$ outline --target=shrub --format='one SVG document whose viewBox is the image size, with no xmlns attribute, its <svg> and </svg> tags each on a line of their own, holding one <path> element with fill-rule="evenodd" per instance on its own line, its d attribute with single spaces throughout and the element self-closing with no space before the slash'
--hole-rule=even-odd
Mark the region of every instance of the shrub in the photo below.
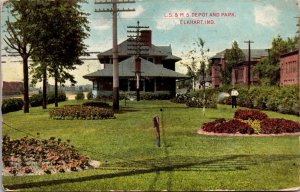
<svg viewBox="0 0 300 192">
<path fill-rule="evenodd" d="M 189 94 L 176 94 L 176 96 L 170 100 L 172 101 L 170 102 L 179 103 L 186 103 L 190 98 Z"/>
<path fill-rule="evenodd" d="M 249 120 L 262 120 L 267 118 L 268 116 L 264 113 L 260 111 L 256 110 L 237 110 L 234 115 L 235 120 L 236 119 Z"/>
<path fill-rule="evenodd" d="M 205 100 L 204 97 L 204 93 L 202 90 L 198 91 L 196 91 L 184 94 L 176 94 L 176 97 L 172 99 L 171 98 L 171 102 L 180 103 L 184 103 L 189 107 L 195 107 L 200 108 L 204 106 L 204 102 L 205 102 L 205 106 L 209 108 L 216 108 L 217 106 L 217 99 L 215 94 L 212 89 L 208 91 L 207 91 L 205 95 Z"/>
<path fill-rule="evenodd" d="M 89 100 L 95 99 L 94 98 L 92 91 L 90 91 L 89 93 L 88 91 L 87 98 Z"/>
<path fill-rule="evenodd" d="M 75 97 L 76 100 L 84 100 L 85 97 L 83 92 L 78 92 Z"/>
<path fill-rule="evenodd" d="M 102 119 L 115 118 L 113 111 L 111 109 L 95 107 L 75 106 L 68 106 L 70 107 L 56 108 L 49 111 L 50 118 L 60 120 L 60 119 L 65 120 L 79 119 L 86 120 L 95 120 Z"/>
<path fill-rule="evenodd" d="M 97 107 L 104 108 L 109 108 L 110 107 L 108 103 L 97 101 L 94 101 L 90 102 L 86 102 L 81 105 L 84 106 Z"/>
<path fill-rule="evenodd" d="M 171 99 L 171 96 L 168 94 L 156 93 L 152 93 L 144 92 L 146 93 L 142 93 L 140 94 L 141 100 L 167 100 Z"/>
<path fill-rule="evenodd" d="M 47 100 L 48 104 L 51 104 L 55 102 L 55 92 L 53 91 L 49 91 L 47 94 Z M 61 91 L 58 91 L 58 96 L 57 98 L 58 102 L 65 101 L 66 101 L 67 98 L 65 92 Z"/>
<path fill-rule="evenodd" d="M 42 94 L 34 94 L 29 98 L 31 107 L 34 107 L 41 106 L 43 101 L 43 97 Z M 47 103 L 50 104 L 55 102 L 55 93 L 52 91 L 51 91 L 47 93 Z M 67 98 L 65 92 L 61 91 L 58 91 L 58 95 L 57 99 L 59 101 L 57 102 L 66 101 Z"/>
<path fill-rule="evenodd" d="M 187 106 L 189 107 L 193 107 L 200 108 L 204 107 L 204 103 L 205 105 L 205 107 L 210 108 L 216 108 L 217 106 L 216 100 L 212 100 L 206 99 L 206 102 L 204 99 L 200 98 L 191 98 L 193 99 L 189 99 L 186 103 Z"/>
<path fill-rule="evenodd" d="M 293 121 L 280 118 L 269 118 L 262 120 L 260 123 L 261 129 L 261 133 L 266 134 L 270 134 L 287 133 L 300 132 L 300 124 L 296 122 Z"/>
<path fill-rule="evenodd" d="M 18 111 L 22 109 L 24 104 L 23 100 L 20 98 L 10 98 L 8 99 L 4 99 L 2 102 L 2 104 L 1 109 L 3 114 L 6 113 L 11 112 Z"/>
<path fill-rule="evenodd" d="M 228 121 L 224 121 L 222 118 L 221 120 L 217 120 L 209 124 L 207 123 L 202 127 L 204 131 L 219 133 L 238 133 L 238 132 L 242 134 L 252 134 L 254 133 L 254 129 L 246 123 L 243 122 L 237 119 L 233 119 Z"/>
<path fill-rule="evenodd" d="M 31 107 L 34 107 L 41 106 L 43 101 L 43 97 L 42 94 L 34 94 L 30 97 L 29 101 L 30 99 L 30 103 Z"/>
</svg>

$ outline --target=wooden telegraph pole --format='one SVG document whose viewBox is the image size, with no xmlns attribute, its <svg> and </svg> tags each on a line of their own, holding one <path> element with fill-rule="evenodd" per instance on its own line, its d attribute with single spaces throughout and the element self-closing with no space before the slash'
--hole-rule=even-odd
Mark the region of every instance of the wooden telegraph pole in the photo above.
<svg viewBox="0 0 300 192">
<path fill-rule="evenodd" d="M 129 35 L 127 36 L 131 39 L 128 41 L 132 43 L 127 45 L 131 47 L 132 48 L 128 48 L 129 51 L 133 51 L 134 52 L 129 54 L 134 55 L 135 55 L 135 68 L 136 84 L 136 91 L 137 101 L 141 100 L 140 99 L 140 90 L 141 70 L 141 58 L 139 58 L 143 55 L 147 55 L 147 53 L 142 52 L 144 51 L 148 51 L 148 49 L 146 48 L 142 48 L 146 46 L 145 43 L 146 43 L 141 36 L 141 29 L 149 28 L 149 26 L 140 26 L 138 20 L 137 25 L 138 26 L 129 26 L 126 28 L 136 29 L 134 30 L 129 30 L 126 32 L 131 33 L 135 33 L 135 35 Z"/>
<path fill-rule="evenodd" d="M 108 9 L 96 9 L 95 12 L 111 12 L 113 17 L 112 27 L 113 49 L 112 47 L 113 56 L 112 54 L 113 60 L 113 110 L 116 112 L 120 111 L 119 110 L 119 74 L 118 55 L 118 50 L 117 31 L 117 13 L 120 12 L 126 12 L 135 11 L 135 9 L 119 9 L 117 8 L 117 4 L 126 3 L 135 3 L 135 1 L 133 0 L 109 0 L 111 1 L 106 0 L 104 1 L 96 1 L 95 4 L 112 4 L 112 8 Z"/>
<path fill-rule="evenodd" d="M 255 42 L 248 40 L 248 41 L 244 41 L 244 43 L 248 43 L 248 90 L 250 89 L 251 81 L 251 76 L 250 78 L 251 74 L 251 49 L 250 44 Z"/>
</svg>

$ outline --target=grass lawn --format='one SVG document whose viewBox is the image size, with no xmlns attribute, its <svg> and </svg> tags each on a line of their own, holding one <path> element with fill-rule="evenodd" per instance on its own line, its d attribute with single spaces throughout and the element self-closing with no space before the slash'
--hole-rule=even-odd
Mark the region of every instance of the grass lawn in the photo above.
<svg viewBox="0 0 300 192">
<path fill-rule="evenodd" d="M 21 111 L 3 115 L 3 121 L 11 126 L 35 135 L 38 131 L 41 138 L 49 138 L 53 136 L 65 140 L 70 139 L 72 144 L 84 154 L 95 160 L 102 162 L 101 168 L 74 173 L 63 173 L 51 175 L 15 177 L 3 177 L 3 183 L 5 188 L 33 191 L 63 191 L 119 190 L 213 190 L 221 189 L 236 190 L 273 190 L 300 186 L 299 174 L 300 170 L 300 145 L 298 136 L 264 137 L 225 137 L 198 135 L 197 131 L 204 122 L 212 121 L 217 118 L 224 118 L 228 119 L 233 117 L 234 111 L 230 106 L 219 105 L 217 109 L 207 109 L 204 117 L 202 109 L 188 108 L 181 104 L 175 104 L 168 101 L 127 101 L 127 106 L 121 101 L 121 112 L 116 115 L 117 119 L 99 120 L 49 120 L 48 110 L 43 111 L 40 107 L 31 109 L 29 114 L 25 114 Z M 162 148 L 157 148 L 155 144 L 155 133 L 152 127 L 152 117 L 156 114 L 160 116 L 161 122 Z M 3 134 L 9 134 L 13 140 L 27 135 L 3 125 Z M 271 117 L 282 117 L 300 122 L 299 117 L 271 112 L 266 113 Z M 76 101 L 68 101 L 60 104 L 76 104 Z"/>
</svg>

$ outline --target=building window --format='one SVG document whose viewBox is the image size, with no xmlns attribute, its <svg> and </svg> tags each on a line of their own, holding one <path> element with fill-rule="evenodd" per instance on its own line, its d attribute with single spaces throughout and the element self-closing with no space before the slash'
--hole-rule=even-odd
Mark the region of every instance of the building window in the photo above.
<svg viewBox="0 0 300 192">
<path fill-rule="evenodd" d="M 119 82 L 120 90 L 121 91 L 128 91 L 128 79 L 120 79 L 120 84 Z"/>
<path fill-rule="evenodd" d="M 136 91 L 136 80 L 129 80 L 129 91 Z M 144 82 L 142 79 L 140 82 L 140 91 L 144 91 Z"/>
</svg>

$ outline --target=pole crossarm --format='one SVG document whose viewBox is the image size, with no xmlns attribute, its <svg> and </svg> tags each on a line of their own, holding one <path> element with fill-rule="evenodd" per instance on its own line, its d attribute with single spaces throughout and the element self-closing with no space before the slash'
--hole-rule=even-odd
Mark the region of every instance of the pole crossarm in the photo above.
<svg viewBox="0 0 300 192">
<path fill-rule="evenodd" d="M 113 0 L 108 0 L 110 1 L 107 0 L 105 1 L 95 1 L 95 4 L 111 4 L 115 3 L 119 4 L 124 3 L 135 3 L 135 1 L 133 0 L 121 0 L 123 1 L 119 0 L 114 2 Z"/>
<path fill-rule="evenodd" d="M 117 12 L 130 12 L 135 11 L 134 7 L 133 9 L 127 8 L 129 9 L 123 9 L 125 8 L 121 9 L 117 9 Z M 95 12 L 113 12 L 113 9 L 95 9 Z"/>
</svg>

